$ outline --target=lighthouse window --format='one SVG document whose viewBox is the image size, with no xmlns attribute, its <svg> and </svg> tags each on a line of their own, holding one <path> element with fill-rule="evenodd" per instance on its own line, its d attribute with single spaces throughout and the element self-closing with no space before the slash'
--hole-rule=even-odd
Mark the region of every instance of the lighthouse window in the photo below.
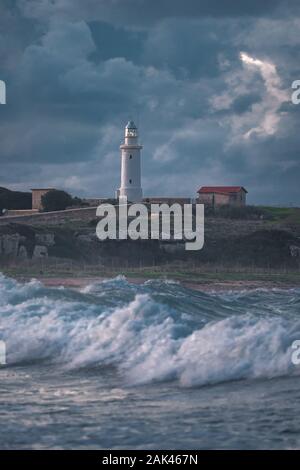
<svg viewBox="0 0 300 470">
<path fill-rule="evenodd" d="M 131 154 L 129 158 L 132 159 L 132 155 Z"/>
<path fill-rule="evenodd" d="M 132 184 L 132 180 L 130 178 L 129 183 Z"/>
</svg>

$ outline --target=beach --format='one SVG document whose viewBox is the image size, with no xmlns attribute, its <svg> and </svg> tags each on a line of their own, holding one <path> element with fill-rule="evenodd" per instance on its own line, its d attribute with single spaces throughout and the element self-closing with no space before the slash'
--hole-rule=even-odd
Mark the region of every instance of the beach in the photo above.
<svg viewBox="0 0 300 470">
<path fill-rule="evenodd" d="M 182 286 L 196 290 L 207 292 L 238 290 L 236 291 L 259 289 L 272 289 L 276 288 L 283 289 L 288 289 L 300 287 L 300 282 L 289 282 L 277 280 L 270 281 L 270 280 L 222 280 L 203 280 L 199 281 L 195 280 L 178 280 L 166 277 L 162 277 L 162 281 L 167 279 L 180 283 Z M 76 289 L 81 289 L 90 284 L 101 282 L 108 279 L 114 279 L 116 276 L 109 278 L 100 276 L 82 277 L 45 277 L 41 276 L 36 278 L 47 287 L 58 287 L 62 286 L 67 288 Z M 127 278 L 128 282 L 135 284 L 143 284 L 147 278 L 139 276 L 141 277 L 131 277 Z M 20 278 L 20 280 L 28 280 L 28 278 Z"/>
</svg>

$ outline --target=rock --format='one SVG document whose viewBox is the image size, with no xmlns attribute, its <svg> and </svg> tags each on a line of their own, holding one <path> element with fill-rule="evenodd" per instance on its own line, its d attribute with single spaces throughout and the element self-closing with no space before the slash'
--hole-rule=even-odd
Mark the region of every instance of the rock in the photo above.
<svg viewBox="0 0 300 470">
<path fill-rule="evenodd" d="M 35 235 L 35 239 L 38 244 L 42 244 L 42 245 L 50 247 L 55 245 L 55 237 L 54 233 L 38 233 Z"/>
<path fill-rule="evenodd" d="M 77 236 L 77 239 L 79 242 L 90 243 L 96 240 L 97 240 L 97 238 L 96 234 L 81 234 Z"/>
<path fill-rule="evenodd" d="M 173 254 L 183 252 L 185 251 L 185 245 L 182 243 L 162 243 L 164 242 L 160 243 L 160 249 L 161 249 L 167 253 L 169 254 Z"/>
<path fill-rule="evenodd" d="M 18 254 L 18 258 L 23 259 L 27 259 L 28 257 L 28 255 L 26 247 L 23 245 L 22 244 L 19 248 Z"/>
<path fill-rule="evenodd" d="M 46 246 L 38 245 L 37 244 L 34 248 L 33 255 L 33 259 L 39 258 L 43 258 L 48 257 L 48 250 Z"/>
<path fill-rule="evenodd" d="M 18 250 L 20 239 L 21 238 L 19 234 L 5 234 L 0 237 L 0 247 L 1 245 L 0 253 L 5 256 L 9 256 L 16 257 L 18 253 Z"/>
<path fill-rule="evenodd" d="M 291 256 L 294 257 L 300 257 L 300 247 L 299 247 L 295 245 L 290 245 L 289 247 Z"/>
</svg>

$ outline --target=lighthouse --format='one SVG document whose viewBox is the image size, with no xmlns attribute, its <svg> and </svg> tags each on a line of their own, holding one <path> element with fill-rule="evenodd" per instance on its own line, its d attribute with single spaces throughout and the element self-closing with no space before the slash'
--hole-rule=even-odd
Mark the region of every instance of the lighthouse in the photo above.
<svg viewBox="0 0 300 470">
<path fill-rule="evenodd" d="M 142 200 L 141 173 L 141 151 L 142 147 L 138 142 L 138 129 L 133 121 L 129 121 L 125 128 L 125 142 L 120 146 L 121 152 L 121 184 L 120 188 L 117 192 L 120 201 L 127 199 L 130 202 L 138 202 Z"/>
</svg>

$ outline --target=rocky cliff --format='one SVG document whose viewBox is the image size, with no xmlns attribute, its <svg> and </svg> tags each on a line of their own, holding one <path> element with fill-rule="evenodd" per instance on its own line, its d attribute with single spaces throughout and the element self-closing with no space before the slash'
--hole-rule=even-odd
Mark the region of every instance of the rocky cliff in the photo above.
<svg viewBox="0 0 300 470">
<path fill-rule="evenodd" d="M 0 261 L 2 265 L 11 261 L 23 263 L 27 260 L 76 260 L 91 264 L 96 263 L 120 265 L 128 264 L 133 265 L 149 265 L 181 260 L 194 264 L 211 263 L 216 265 L 253 266 L 280 268 L 285 267 L 294 269 L 300 267 L 300 220 L 298 221 L 235 220 L 207 217 L 205 221 L 205 244 L 204 249 L 198 252 L 185 252 L 183 243 L 179 242 L 139 241 L 134 242 L 129 240 L 100 242 L 96 237 L 95 228 L 96 220 L 90 217 L 88 221 L 69 221 L 67 217 L 64 224 L 60 218 L 58 225 L 46 224 L 35 225 L 16 223 L 1 223 L 0 228 Z"/>
</svg>

